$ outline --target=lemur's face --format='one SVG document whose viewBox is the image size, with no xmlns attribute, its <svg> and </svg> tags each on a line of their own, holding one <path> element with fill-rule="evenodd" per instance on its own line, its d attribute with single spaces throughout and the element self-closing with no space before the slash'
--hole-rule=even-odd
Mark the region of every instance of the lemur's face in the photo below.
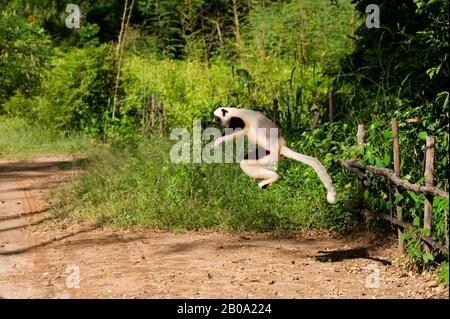
<svg viewBox="0 0 450 319">
<path fill-rule="evenodd" d="M 230 111 L 225 108 L 219 108 L 215 110 L 213 114 L 214 118 L 214 123 L 223 127 L 227 127 L 231 118 Z"/>
</svg>

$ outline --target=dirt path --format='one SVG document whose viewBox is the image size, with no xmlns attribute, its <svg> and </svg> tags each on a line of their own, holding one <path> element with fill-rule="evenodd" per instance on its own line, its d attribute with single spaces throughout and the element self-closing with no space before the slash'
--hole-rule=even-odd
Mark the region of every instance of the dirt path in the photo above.
<svg viewBox="0 0 450 319">
<path fill-rule="evenodd" d="M 52 223 L 45 221 L 49 217 L 42 195 L 66 179 L 74 172 L 57 169 L 66 158 L 37 158 L 31 162 L 0 162 L 0 298 L 196 298 L 448 298 L 448 288 L 436 286 L 434 278 L 405 272 L 396 263 L 395 237 L 372 234 L 361 234 L 350 237 L 341 237 L 321 232 L 307 232 L 276 236 L 272 234 L 232 234 L 212 232 L 190 232 L 178 234 L 153 231 L 117 231 L 94 228 L 88 225 L 72 225 L 65 229 L 52 227 Z M 377 285 L 377 279 L 367 282 L 368 276 L 376 277 L 377 270 L 369 270 L 372 266 L 379 269 L 379 288 L 369 288 Z"/>
</svg>

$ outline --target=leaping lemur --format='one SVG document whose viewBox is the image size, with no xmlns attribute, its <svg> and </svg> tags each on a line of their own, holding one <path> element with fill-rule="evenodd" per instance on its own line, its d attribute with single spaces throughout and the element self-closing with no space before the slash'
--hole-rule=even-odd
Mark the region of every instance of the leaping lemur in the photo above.
<svg viewBox="0 0 450 319">
<path fill-rule="evenodd" d="M 216 139 L 214 143 L 214 148 L 218 148 L 223 142 L 231 141 L 241 137 L 246 136 L 249 142 L 257 146 L 255 150 L 264 149 L 265 153 L 262 157 L 253 159 L 255 154 L 247 154 L 245 158 L 240 162 L 240 166 L 245 174 L 258 181 L 259 187 L 264 188 L 278 180 L 279 176 L 273 169 L 273 165 L 277 163 L 279 156 L 283 156 L 303 163 L 313 168 L 319 177 L 327 191 L 327 201 L 334 204 L 336 200 L 336 192 L 331 179 L 326 170 L 318 159 L 295 152 L 287 147 L 284 138 L 278 134 L 278 127 L 270 120 L 260 112 L 246 109 L 230 108 L 219 108 L 214 111 L 214 123 L 223 127 L 234 128 L 233 132 Z"/>
</svg>

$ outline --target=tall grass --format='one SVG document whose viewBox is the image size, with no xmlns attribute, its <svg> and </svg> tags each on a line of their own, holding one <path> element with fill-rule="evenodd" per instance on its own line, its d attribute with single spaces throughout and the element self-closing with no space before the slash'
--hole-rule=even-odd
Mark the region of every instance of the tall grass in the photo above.
<svg viewBox="0 0 450 319">
<path fill-rule="evenodd" d="M 87 152 L 92 148 L 92 141 L 80 134 L 73 134 L 67 135 L 59 134 L 37 124 L 32 125 L 23 119 L 15 118 L 10 118 L 0 117 L 0 158 L 4 159 L 25 160 L 40 155 L 70 154 L 75 155 Z"/>
<path fill-rule="evenodd" d="M 58 202 L 58 211 L 71 218 L 84 219 L 116 227 L 126 227 L 135 226 L 162 229 L 200 229 L 205 228 L 235 230 L 249 230 L 262 231 L 274 229 L 293 230 L 310 227 L 347 229 L 353 220 L 350 214 L 344 213 L 341 206 L 330 206 L 325 202 L 326 194 L 322 188 L 317 189 L 318 181 L 312 175 L 312 170 L 305 169 L 305 175 L 309 177 L 303 185 L 292 185 L 284 178 L 264 191 L 260 190 L 256 183 L 241 172 L 238 164 L 174 164 L 170 162 L 169 153 L 171 144 L 168 140 L 159 138 L 145 138 L 135 142 L 114 146 L 108 151 L 98 153 L 90 162 L 87 174 L 83 174 L 69 183 Z M 289 176 L 289 164 L 283 161 L 280 164 L 280 174 Z"/>
</svg>

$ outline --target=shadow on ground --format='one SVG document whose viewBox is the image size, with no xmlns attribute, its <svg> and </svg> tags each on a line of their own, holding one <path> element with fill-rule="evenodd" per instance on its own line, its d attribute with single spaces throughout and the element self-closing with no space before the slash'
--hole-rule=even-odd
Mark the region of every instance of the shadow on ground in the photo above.
<svg viewBox="0 0 450 319">
<path fill-rule="evenodd" d="M 370 256 L 370 249 L 375 247 L 357 247 L 359 248 L 346 249 L 330 251 L 318 251 L 318 255 L 315 256 L 315 260 L 322 262 L 340 262 L 344 260 L 363 258 L 382 263 L 384 265 L 391 265 L 391 262 L 386 260 Z"/>
</svg>

